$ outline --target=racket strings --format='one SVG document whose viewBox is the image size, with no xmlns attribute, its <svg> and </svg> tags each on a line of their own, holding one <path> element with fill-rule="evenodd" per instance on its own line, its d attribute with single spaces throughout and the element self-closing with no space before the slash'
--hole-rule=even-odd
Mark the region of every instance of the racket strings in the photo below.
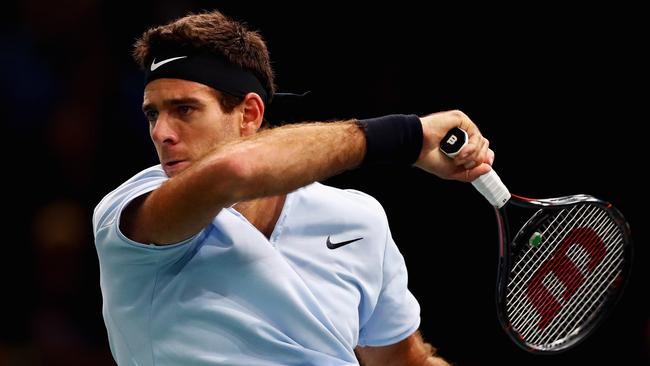
<svg viewBox="0 0 650 366">
<path fill-rule="evenodd" d="M 545 278 L 546 282 L 545 287 L 540 287 L 536 290 L 541 291 L 545 288 L 550 288 L 550 292 L 556 296 L 554 297 L 545 297 L 546 303 L 542 304 L 544 307 L 558 304 L 564 300 L 559 294 L 564 288 L 571 288 L 571 286 L 581 285 L 575 281 L 584 281 L 584 277 L 580 274 L 571 273 L 575 276 L 569 281 L 565 280 L 564 284 L 556 279 L 555 276 L 548 276 Z M 591 286 L 585 286 L 580 289 L 582 289 L 582 293 L 573 294 L 571 305 L 580 305 L 580 299 L 584 298 Z M 584 262 L 580 261 L 580 257 L 575 265 L 583 267 L 587 265 L 586 260 L 588 257 L 584 255 L 587 253 L 583 251 Z M 570 315 L 572 308 L 566 304 L 564 304 L 564 313 Z M 529 318 L 528 327 L 522 329 L 523 332 L 535 325 L 535 322 L 531 322 Z M 546 333 L 556 328 L 552 326 L 547 328 L 539 326 Z M 560 316 L 555 319 L 560 322 L 555 324 L 560 324 L 567 319 Z M 585 239 L 583 236 L 578 238 L 572 238 L 576 241 Z M 562 279 L 562 274 L 560 271 L 559 275 L 554 274 Z M 568 256 L 576 256 L 575 252 L 574 254 L 568 253 Z M 604 225 L 600 225 L 597 229 L 602 229 Z M 529 295 L 535 296 L 535 293 Z M 549 304 L 550 301 L 554 304 Z"/>
<path fill-rule="evenodd" d="M 512 268 L 510 274 L 516 276 L 511 276 L 508 286 L 509 290 L 507 296 L 508 302 L 511 308 L 522 310 L 526 298 L 520 294 L 526 287 L 522 285 L 528 283 L 533 275 L 543 263 L 547 261 L 552 253 L 553 246 L 547 246 L 546 243 L 554 241 L 561 227 L 569 227 L 566 223 L 568 215 L 575 214 L 576 206 L 569 211 L 563 210 L 548 224 L 542 226 L 542 231 L 541 235 L 544 237 L 549 236 L 545 241 L 544 249 L 535 251 L 529 250 L 521 255 L 519 259 Z M 554 228 L 549 233 L 549 228 Z M 515 309 L 514 315 L 518 312 Z M 581 212 L 576 213 L 581 215 Z M 526 320 L 526 317 L 521 318 Z"/>
<path fill-rule="evenodd" d="M 611 271 L 616 271 L 622 263 L 622 255 L 618 261 L 608 261 L 600 272 L 591 272 L 598 275 L 587 279 L 588 285 L 584 285 L 584 290 L 579 294 L 575 295 L 576 299 L 566 311 L 562 311 L 558 317 L 556 317 L 551 325 L 541 332 L 537 333 L 537 337 L 532 337 L 528 340 L 532 343 L 548 344 L 556 342 L 558 338 L 563 339 L 572 333 L 576 331 L 579 326 L 584 324 L 599 308 L 603 303 L 607 291 L 616 279 L 616 276 L 610 276 Z"/>
<path fill-rule="evenodd" d="M 517 277 L 511 278 L 511 282 L 509 287 L 516 287 L 519 289 L 514 293 L 510 291 L 510 298 L 514 295 L 519 298 L 519 301 L 523 301 L 527 298 L 520 296 L 522 291 L 527 288 L 523 285 L 530 281 L 530 277 L 539 270 L 542 264 L 549 260 L 555 247 L 546 244 L 550 243 L 557 242 L 559 236 L 566 234 L 566 231 L 555 230 L 550 232 L 546 230 L 541 234 L 548 237 L 545 241 L 546 250 L 540 251 L 534 251 L 530 250 L 522 255 L 520 260 L 516 266 L 512 270 L 511 274 L 520 274 L 517 281 Z M 567 230 L 571 228 L 566 223 L 560 222 L 554 227 L 558 228 L 563 224 Z M 552 287 L 548 289 L 554 292 L 555 288 Z M 517 267 L 522 267 L 524 268 L 517 269 Z"/>
<path fill-rule="evenodd" d="M 588 257 L 585 256 L 585 252 L 581 253 L 583 257 L 581 261 L 580 250 L 574 250 L 566 255 L 573 258 L 574 262 L 577 262 L 576 265 L 584 268 L 588 265 L 587 261 Z M 574 295 L 573 300 L 577 300 L 572 303 L 580 305 L 580 299 L 585 297 L 590 290 L 594 286 L 584 286 L 583 289 L 583 293 Z M 562 286 L 558 286 L 562 283 L 558 281 L 553 282 L 554 276 L 548 276 L 544 279 L 547 281 L 545 285 L 550 288 L 553 285 L 558 287 L 561 289 Z M 556 319 L 560 321 L 555 324 L 559 325 L 563 324 L 567 325 L 566 318 L 560 317 Z M 556 328 L 552 326 L 545 329 L 544 332 L 549 333 Z M 564 283 L 567 287 L 571 285 L 571 283 Z M 564 314 L 576 314 L 570 312 L 564 312 Z M 602 231 L 602 225 L 596 229 L 601 229 L 598 231 Z M 559 298 L 556 288 L 555 296 Z M 576 240 L 585 239 L 583 238 L 579 238 Z M 583 278 L 580 275 L 579 278 Z M 569 308 L 564 308 L 567 309 L 572 310 Z M 541 333 L 540 336 L 544 336 Z"/>
<path fill-rule="evenodd" d="M 558 335 L 564 337 L 586 322 L 598 309 L 602 304 L 606 296 L 606 292 L 616 279 L 615 273 L 622 264 L 622 248 L 613 248 L 612 255 L 607 256 L 599 266 L 599 270 L 587 272 L 585 279 L 585 284 L 580 289 L 571 299 L 572 301 L 562 309 L 562 311 L 547 328 L 530 339 L 531 342 L 549 343 L 556 339 Z M 602 241 L 610 240 L 615 234 L 614 230 Z M 585 265 L 589 258 L 585 255 L 582 259 Z"/>
<path fill-rule="evenodd" d="M 553 306 L 557 307 L 560 306 L 560 302 L 564 300 L 561 296 L 561 291 L 565 288 L 569 288 L 581 285 L 575 281 L 584 281 L 583 276 L 579 273 L 569 273 L 569 275 L 573 275 L 574 277 L 567 280 L 566 273 L 556 270 L 555 276 L 546 276 L 544 279 L 546 282 L 543 287 L 537 287 L 537 291 L 543 291 L 546 287 L 552 295 L 550 296 L 543 297 L 546 303 L 538 304 L 538 310 Z M 533 327 L 538 317 L 529 318 L 528 316 L 525 329 L 523 324 L 520 329 L 524 334 Z M 573 304 L 579 304 L 578 300 L 582 297 L 581 294 L 573 294 Z M 537 326 L 547 332 L 554 329 L 554 327 L 545 328 L 539 325 L 538 321 Z M 582 263 L 578 260 L 577 266 L 581 266 L 584 267 L 586 263 Z M 529 292 L 528 295 L 532 297 L 540 295 L 538 294 Z M 564 286 L 562 286 L 562 282 L 555 277 L 564 278 Z M 579 240 L 584 238 L 572 238 L 575 240 Z M 590 287 L 583 287 L 584 291 Z M 565 306 L 564 310 L 571 309 Z M 574 272 L 577 270 L 572 266 Z M 561 317 L 555 319 L 562 320 Z"/>
<path fill-rule="evenodd" d="M 511 270 L 506 297 L 506 308 L 508 316 L 514 330 L 529 343 L 549 346 L 554 346 L 579 330 L 599 307 L 606 297 L 606 292 L 616 277 L 623 260 L 623 239 L 622 234 L 605 210 L 594 205 L 582 204 L 563 209 L 539 226 L 544 243 L 538 248 L 530 247 L 522 251 Z M 556 266 L 541 281 L 542 285 L 537 287 L 531 292 L 528 284 L 543 266 L 553 259 L 557 248 L 570 238 L 571 242 L 563 245 L 581 243 L 583 247 L 576 245 L 570 246 L 564 254 L 573 265 Z M 542 315 L 538 313 L 540 307 L 545 310 L 560 308 L 548 323 L 541 326 Z M 528 297 L 543 299 L 536 309 Z M 567 288 L 578 288 L 566 298 Z M 602 251 L 597 251 L 601 243 L 605 245 Z M 552 296 L 544 296 L 543 291 L 549 291 Z"/>
<path fill-rule="evenodd" d="M 566 235 L 566 231 L 570 228 L 570 217 L 582 215 L 585 221 L 589 218 L 584 212 L 574 207 L 568 212 L 563 210 L 548 224 L 542 226 L 542 233 L 543 237 L 548 237 L 545 241 L 544 247 L 540 250 L 529 250 L 524 253 L 512 269 L 510 281 L 508 288 L 507 300 L 509 317 L 513 323 L 513 327 L 526 334 L 538 319 L 535 308 L 530 303 L 527 298 L 525 293 L 527 289 L 526 284 L 530 282 L 533 275 L 538 271 L 542 264 L 548 262 L 555 246 L 548 243 L 556 243 L 559 236 Z M 559 281 L 548 289 L 552 293 L 557 293 L 560 291 L 556 287 Z M 534 316 L 530 316 L 532 312 Z M 564 228 L 567 230 L 560 230 Z"/>
<path fill-rule="evenodd" d="M 573 296 L 568 304 L 564 305 L 561 312 L 553 320 L 550 325 L 540 332 L 535 333 L 527 340 L 532 343 L 547 344 L 555 342 L 559 339 L 564 339 L 573 332 L 588 319 L 596 311 L 601 304 L 607 290 L 611 284 L 616 278 L 616 276 L 608 276 L 612 270 L 617 269 L 620 265 L 621 256 L 618 256 L 619 261 L 608 261 L 601 264 L 602 268 L 598 271 L 589 272 L 586 277 L 585 284 Z M 582 264 L 586 264 L 587 256 L 584 256 Z M 617 258 L 614 254 L 611 258 Z"/>
<path fill-rule="evenodd" d="M 543 250 L 529 250 L 523 254 L 514 266 L 510 273 L 516 275 L 510 279 L 508 288 L 514 290 L 508 291 L 508 298 L 516 298 L 508 302 L 514 307 L 524 304 L 525 306 L 526 297 L 522 295 L 522 291 L 526 290 L 526 284 L 530 281 L 532 276 L 538 271 L 540 266 L 549 260 L 556 246 L 548 243 L 557 243 L 558 237 L 564 236 L 571 227 L 569 224 L 570 220 L 569 215 L 580 216 L 587 220 L 588 216 L 586 215 L 584 210 L 579 210 L 575 213 L 576 207 L 567 213 L 565 209 L 557 215 L 552 222 L 542 226 L 542 236 L 546 238 Z M 548 289 L 553 292 L 556 289 L 553 287 Z M 582 224 L 587 223 L 583 220 Z M 551 232 L 548 228 L 552 228 Z M 567 230 L 560 230 L 563 228 Z"/>
</svg>

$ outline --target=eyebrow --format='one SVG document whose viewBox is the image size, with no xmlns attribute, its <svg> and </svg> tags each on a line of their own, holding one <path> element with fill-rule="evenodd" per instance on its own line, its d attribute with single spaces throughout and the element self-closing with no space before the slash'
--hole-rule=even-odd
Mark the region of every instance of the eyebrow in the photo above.
<svg viewBox="0 0 650 366">
<path fill-rule="evenodd" d="M 199 105 L 203 105 L 203 102 L 196 98 L 190 97 L 184 98 L 178 98 L 166 99 L 162 101 L 162 104 L 166 106 L 175 106 L 189 104 Z M 153 109 L 153 103 L 144 103 L 142 107 L 142 111 L 145 112 L 149 110 Z"/>
</svg>

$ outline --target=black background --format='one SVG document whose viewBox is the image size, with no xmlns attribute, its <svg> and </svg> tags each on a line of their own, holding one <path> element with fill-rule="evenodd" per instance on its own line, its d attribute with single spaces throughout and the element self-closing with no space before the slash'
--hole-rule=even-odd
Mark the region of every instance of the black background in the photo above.
<svg viewBox="0 0 650 366">
<path fill-rule="evenodd" d="M 495 365 L 650 364 L 650 323 L 648 315 L 647 222 L 641 208 L 648 204 L 641 189 L 648 159 L 645 129 L 647 122 L 647 28 L 636 9 L 622 7 L 489 7 L 392 4 L 388 6 L 336 3 L 259 5 L 236 3 L 146 1 L 136 7 L 124 4 L 27 1 L 10 5 L 2 29 L 2 130 L 10 218 L 2 273 L 4 298 L 0 328 L 0 364 L 111 364 L 101 316 L 97 261 L 90 231 L 91 210 L 105 193 L 156 159 L 141 112 L 142 76 L 130 58 L 132 42 L 146 29 L 193 11 L 216 8 L 262 32 L 271 53 L 280 91 L 313 92 L 303 108 L 295 110 L 298 117 L 310 120 L 372 117 L 390 113 L 424 114 L 458 108 L 476 122 L 496 153 L 495 168 L 512 192 L 533 198 L 588 193 L 614 203 L 630 221 L 637 254 L 632 276 L 620 304 L 594 335 L 574 349 L 556 356 L 533 356 L 517 348 L 499 328 L 494 302 L 497 256 L 495 219 L 491 208 L 469 184 L 441 180 L 413 168 L 387 168 L 348 172 L 325 182 L 339 187 L 360 189 L 375 196 L 385 207 L 394 237 L 409 267 L 409 287 L 421 304 L 423 337 L 439 348 L 441 354 L 458 365 Z M 71 251 L 41 250 L 37 220 L 54 202 L 70 202 L 80 211 L 85 239 Z"/>
</svg>

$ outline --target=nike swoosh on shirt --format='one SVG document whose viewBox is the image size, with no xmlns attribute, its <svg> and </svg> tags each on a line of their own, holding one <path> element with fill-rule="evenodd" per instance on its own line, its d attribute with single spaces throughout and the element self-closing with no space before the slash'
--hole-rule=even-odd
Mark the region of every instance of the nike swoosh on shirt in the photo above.
<svg viewBox="0 0 650 366">
<path fill-rule="evenodd" d="M 180 57 L 175 57 L 166 59 L 161 61 L 157 63 L 156 62 L 155 57 L 154 60 L 152 62 L 150 69 L 152 71 L 154 71 L 161 66 L 165 64 L 179 59 L 185 58 L 188 56 L 178 56 Z"/>
<path fill-rule="evenodd" d="M 363 237 L 358 238 L 350 240 L 334 243 L 330 241 L 330 236 L 328 236 L 327 239 L 326 244 L 329 249 L 336 249 L 345 245 L 358 241 L 363 239 Z"/>
</svg>

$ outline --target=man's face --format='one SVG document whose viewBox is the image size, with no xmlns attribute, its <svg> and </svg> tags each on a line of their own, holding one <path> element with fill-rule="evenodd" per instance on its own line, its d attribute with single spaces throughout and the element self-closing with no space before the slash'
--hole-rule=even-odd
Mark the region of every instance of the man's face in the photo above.
<svg viewBox="0 0 650 366">
<path fill-rule="evenodd" d="M 239 129 L 241 114 L 237 113 L 237 108 L 230 114 L 224 113 L 213 90 L 203 84 L 179 79 L 157 79 L 147 84 L 144 93 L 143 111 L 149 123 L 150 135 L 157 151 L 159 159 L 166 174 L 171 177 L 181 172 L 204 155 L 219 143 L 235 139 L 241 135 Z"/>
</svg>

